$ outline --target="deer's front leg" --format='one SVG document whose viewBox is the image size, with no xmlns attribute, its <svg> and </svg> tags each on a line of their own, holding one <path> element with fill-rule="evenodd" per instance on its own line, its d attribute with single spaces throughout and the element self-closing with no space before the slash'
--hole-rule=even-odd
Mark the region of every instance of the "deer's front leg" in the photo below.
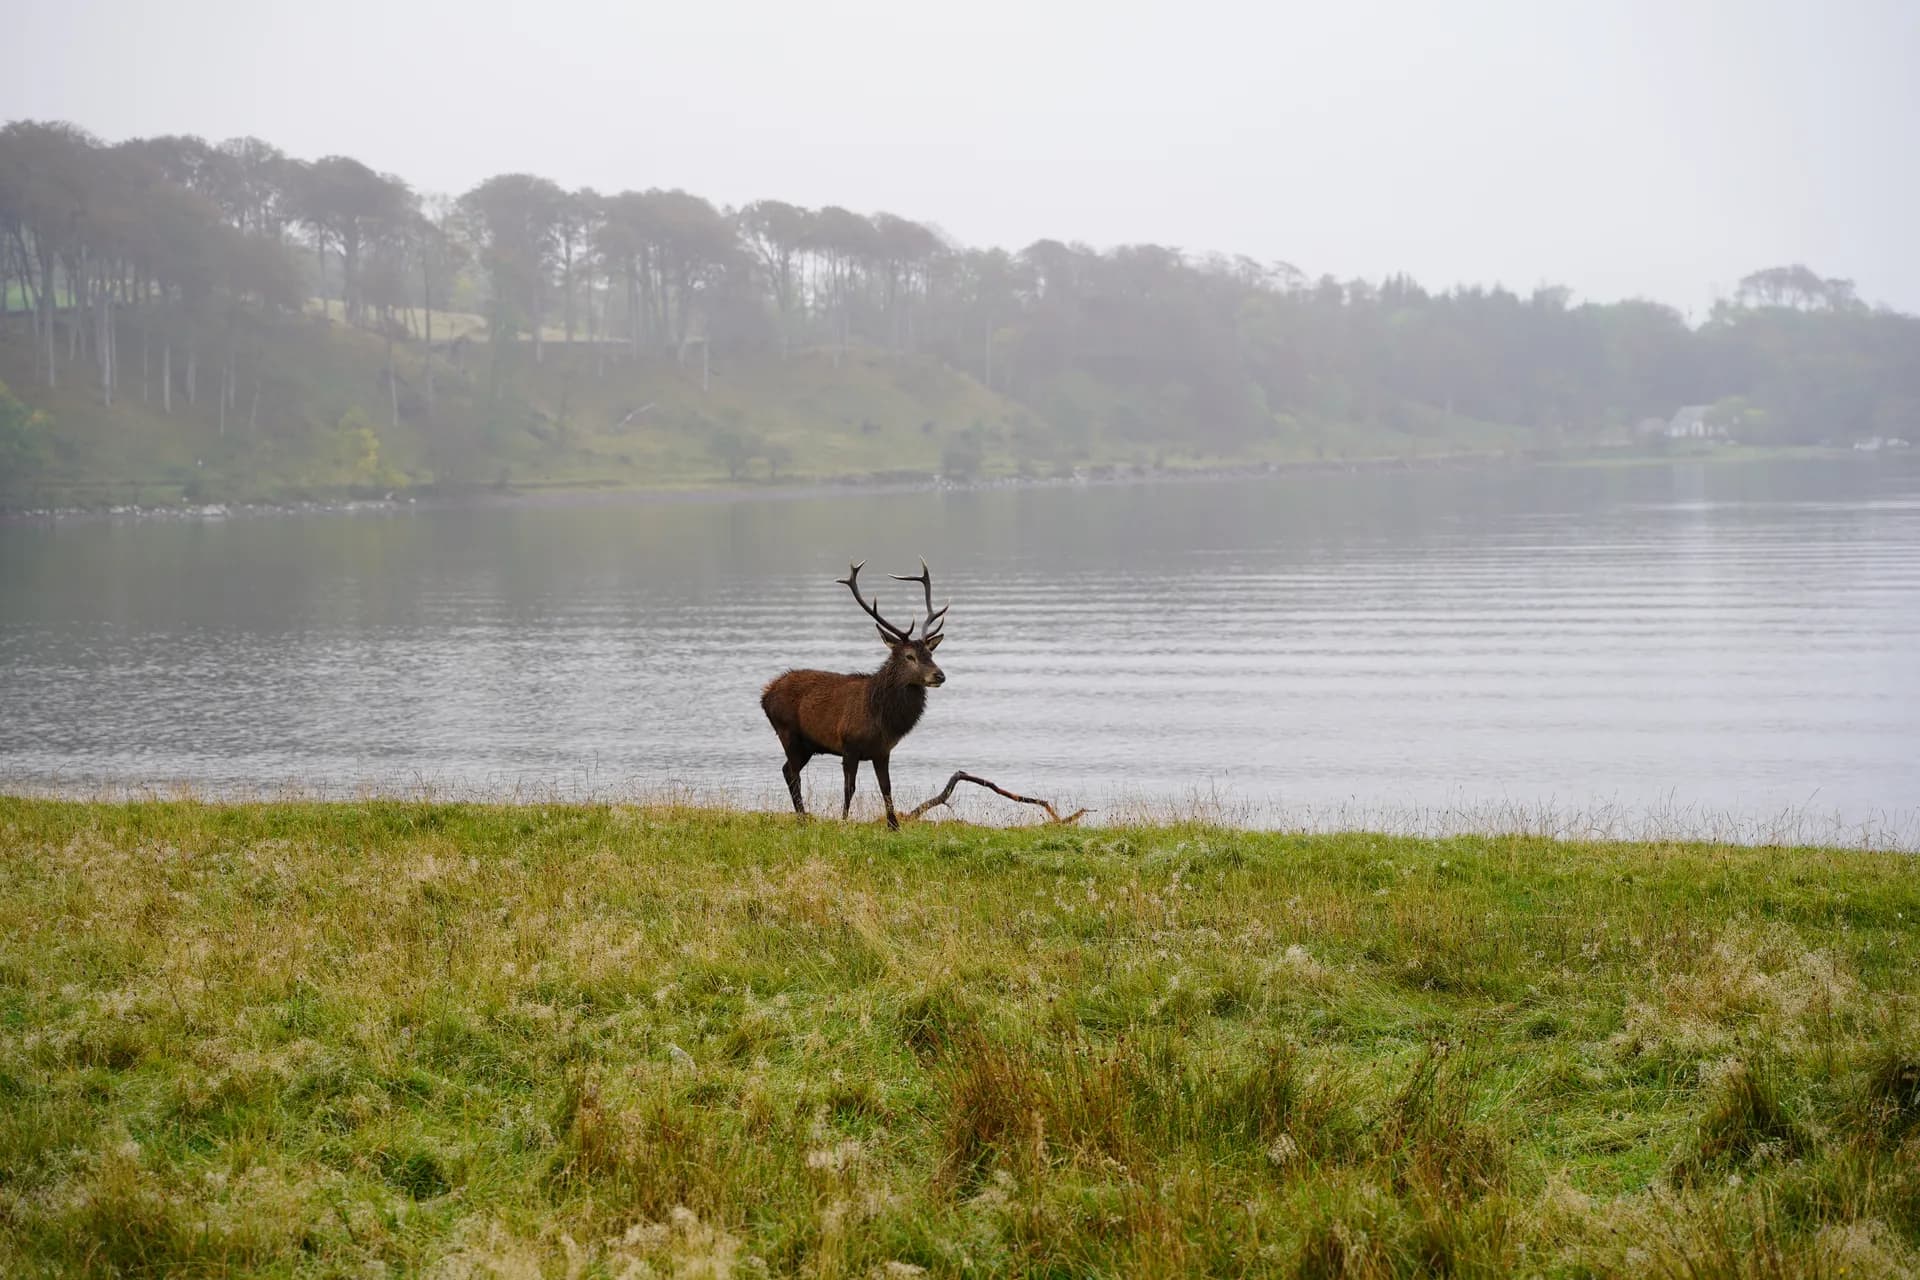
<svg viewBox="0 0 1920 1280">
<path fill-rule="evenodd" d="M 900 824 L 896 815 L 892 799 L 888 757 L 883 755 L 875 758 L 873 766 L 877 782 L 884 799 L 887 821 L 890 829 L 898 829 Z"/>
<path fill-rule="evenodd" d="M 843 759 L 844 785 L 843 810 L 843 821 L 848 817 L 852 800 L 855 793 L 859 760 L 850 755 Z"/>
</svg>

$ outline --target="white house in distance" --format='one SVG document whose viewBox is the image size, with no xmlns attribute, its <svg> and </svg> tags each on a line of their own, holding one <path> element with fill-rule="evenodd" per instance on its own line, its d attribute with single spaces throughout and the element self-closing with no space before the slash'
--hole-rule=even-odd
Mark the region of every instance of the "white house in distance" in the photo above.
<svg viewBox="0 0 1920 1280">
<path fill-rule="evenodd" d="M 1670 419 L 1648 418 L 1641 421 L 1635 431 L 1643 437 L 1660 436 L 1670 439 L 1705 439 L 1724 440 L 1730 437 L 1725 424 L 1711 420 L 1712 405 L 1690 405 L 1679 408 Z"/>
<path fill-rule="evenodd" d="M 1671 439 L 1726 439 L 1729 433 L 1724 425 L 1710 420 L 1712 405 L 1691 405 L 1681 407 L 1666 424 L 1664 434 Z"/>
</svg>

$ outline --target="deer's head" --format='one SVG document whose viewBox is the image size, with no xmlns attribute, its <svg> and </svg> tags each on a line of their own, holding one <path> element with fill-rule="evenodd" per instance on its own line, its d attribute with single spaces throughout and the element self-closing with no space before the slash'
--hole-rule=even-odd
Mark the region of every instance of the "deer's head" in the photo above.
<svg viewBox="0 0 1920 1280">
<path fill-rule="evenodd" d="M 925 687 L 939 687 L 947 679 L 933 657 L 942 640 L 943 619 L 951 602 L 937 610 L 933 609 L 930 572 L 923 558 L 920 575 L 889 575 L 897 580 L 921 583 L 925 597 L 927 614 L 920 624 L 912 622 L 903 630 L 888 622 L 878 611 L 877 602 L 870 604 L 861 595 L 857 586 L 857 575 L 865 562 L 852 564 L 848 577 L 836 581 L 848 586 L 856 601 L 875 621 L 879 635 L 888 648 L 889 658 L 882 670 L 903 683 Z M 922 634 L 917 639 L 912 634 L 917 624 Z"/>
</svg>

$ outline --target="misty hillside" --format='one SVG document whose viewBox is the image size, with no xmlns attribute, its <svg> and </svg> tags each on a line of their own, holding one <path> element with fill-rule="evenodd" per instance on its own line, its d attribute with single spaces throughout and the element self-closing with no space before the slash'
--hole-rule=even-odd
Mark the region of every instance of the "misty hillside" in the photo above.
<svg viewBox="0 0 1920 1280">
<path fill-rule="evenodd" d="M 765 200 L 730 210 L 680 190 L 568 191 L 537 175 L 501 174 L 453 200 L 427 196 L 346 156 L 296 161 L 261 139 L 148 138 L 107 145 L 68 125 L 16 121 L 0 142 L 0 502 L 191 500 L 440 486 L 521 485 L 672 486 L 858 477 L 1052 475 L 1109 464 L 1155 467 L 1627 444 L 1668 447 L 1668 423 L 1687 421 L 1690 435 L 1751 444 L 1835 444 L 1920 433 L 1920 319 L 1864 306 L 1851 284 L 1796 266 L 1756 270 L 1699 325 L 1657 302 L 1578 303 L 1563 288 L 1426 290 L 1411 279 L 1316 280 L 1294 267 L 1137 244 L 1104 251 L 1048 239 L 1014 253 L 961 246 L 922 222 Z"/>
</svg>

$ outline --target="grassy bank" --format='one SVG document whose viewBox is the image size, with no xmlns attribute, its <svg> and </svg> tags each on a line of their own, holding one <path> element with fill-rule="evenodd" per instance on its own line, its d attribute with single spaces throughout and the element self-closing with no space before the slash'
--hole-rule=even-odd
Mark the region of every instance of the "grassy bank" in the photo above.
<svg viewBox="0 0 1920 1280">
<path fill-rule="evenodd" d="M 1194 827 L 993 830 L 927 823 L 904 830 L 669 810 L 411 805 L 114 805 L 0 800 L 0 1273 L 607 1275 L 1219 1274 L 1903 1274 L 1920 1260 L 1920 864 L 1905 856 L 1820 851 L 1252 834 Z"/>
<path fill-rule="evenodd" d="M 0 508 L 278 501 L 427 490 L 711 489 L 886 479 L 1049 477 L 1092 466 L 1179 470 L 1252 463 L 1430 456 L 1515 449 L 1527 433 L 1435 414 L 1407 430 L 1276 419 L 1270 431 L 1223 452 L 1198 446 L 1201 424 L 1158 402 L 1133 404 L 1110 387 L 1086 381 L 1042 387 L 1020 401 L 930 357 L 859 347 L 720 357 L 705 371 L 698 360 L 551 344 L 539 363 L 524 343 L 494 355 L 485 342 L 435 354 L 431 404 L 424 350 L 398 343 L 391 353 L 377 336 L 311 315 L 263 323 L 236 342 L 230 396 L 224 363 L 203 355 L 190 395 L 180 352 L 172 352 L 171 392 L 163 393 L 164 346 L 129 330 L 116 399 L 109 406 L 85 362 L 66 367 L 59 387 L 47 389 L 24 316 L 0 319 L 0 383 L 41 419 L 0 481 Z"/>
<path fill-rule="evenodd" d="M 1650 467 L 1677 465 L 1779 463 L 1817 461 L 1844 461 L 1868 464 L 1883 460 L 1877 455 L 1857 451 L 1848 446 L 1827 446 L 1749 445 L 1694 441 L 1688 441 L 1669 446 L 1641 446 L 1596 450 L 1561 460 L 1561 465 L 1591 468 Z M 1902 455 L 1895 453 L 1888 456 L 1897 459 Z"/>
</svg>

